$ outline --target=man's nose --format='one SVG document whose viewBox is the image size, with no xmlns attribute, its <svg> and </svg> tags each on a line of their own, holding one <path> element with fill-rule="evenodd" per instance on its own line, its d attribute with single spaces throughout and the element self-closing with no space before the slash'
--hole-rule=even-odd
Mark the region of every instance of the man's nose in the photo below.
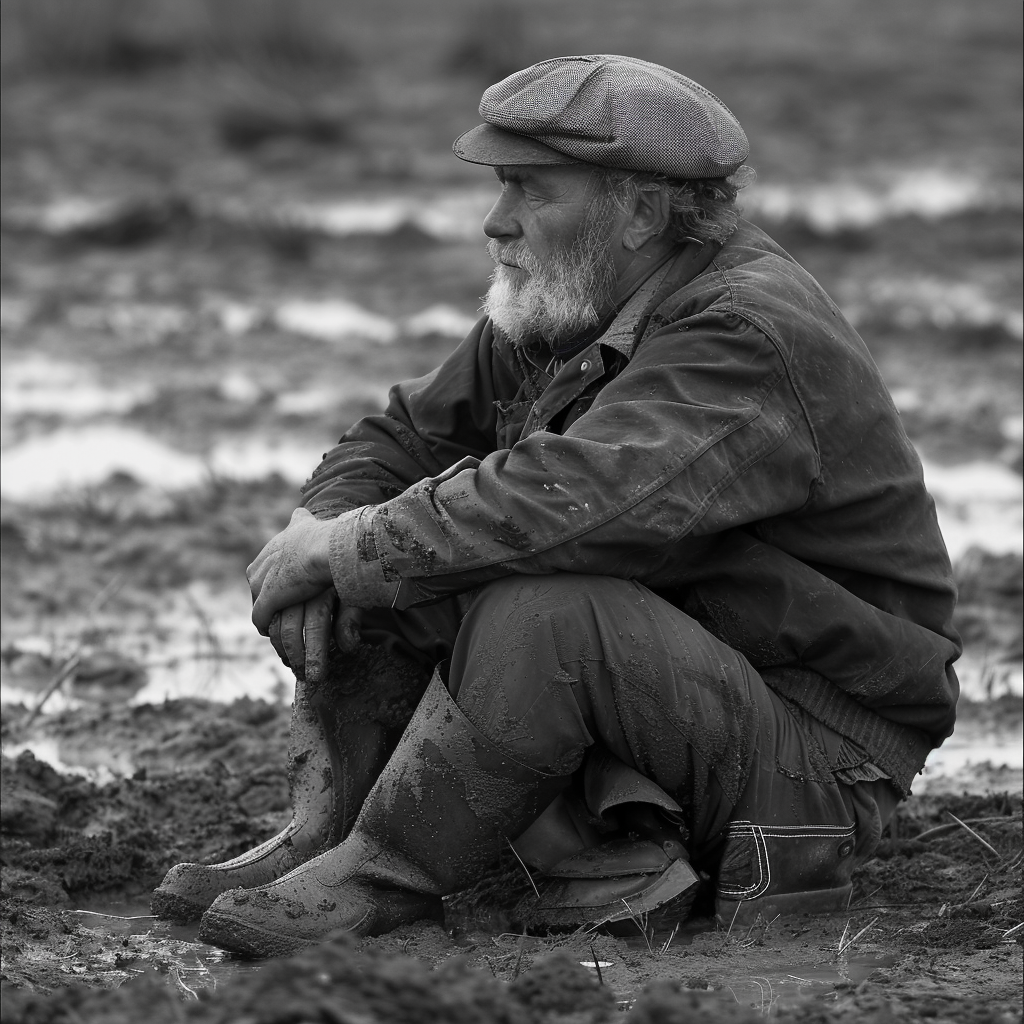
<svg viewBox="0 0 1024 1024">
<path fill-rule="evenodd" d="M 498 198 L 484 219 L 482 227 L 485 234 L 492 239 L 508 238 L 516 238 L 521 236 L 522 230 L 514 214 L 513 205 L 504 191 Z"/>
</svg>

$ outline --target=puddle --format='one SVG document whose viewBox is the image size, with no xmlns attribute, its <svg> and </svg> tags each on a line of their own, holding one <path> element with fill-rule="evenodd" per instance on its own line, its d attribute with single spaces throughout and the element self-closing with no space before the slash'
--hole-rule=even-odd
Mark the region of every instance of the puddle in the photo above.
<svg viewBox="0 0 1024 1024">
<path fill-rule="evenodd" d="M 842 288 L 840 305 L 845 316 L 858 330 L 876 323 L 894 322 L 906 331 L 930 326 L 940 330 L 999 328 L 1019 340 L 1024 334 L 1024 316 L 1020 309 L 995 301 L 980 287 L 973 283 L 921 276 L 910 278 L 893 277 L 863 282 L 859 280 L 848 283 Z"/>
<path fill-rule="evenodd" d="M 754 1008 L 767 1017 L 772 1017 L 796 1007 L 801 1000 L 809 996 L 820 995 L 844 983 L 857 984 L 870 976 L 875 970 L 893 965 L 896 961 L 895 955 L 878 953 L 845 954 L 831 962 L 797 963 L 758 975 L 750 975 L 729 981 L 723 992 L 731 995 L 737 1003 Z"/>
<path fill-rule="evenodd" d="M 47 714 L 72 709 L 91 703 L 159 704 L 168 699 L 192 697 L 226 703 L 245 697 L 273 702 L 290 702 L 294 692 L 294 676 L 282 663 L 266 638 L 259 635 L 251 621 L 251 598 L 244 577 L 233 585 L 214 588 L 198 583 L 181 590 L 165 592 L 156 610 L 139 608 L 135 615 L 108 619 L 100 612 L 89 625 L 101 633 L 109 626 L 116 638 L 116 653 L 145 671 L 144 681 L 128 690 L 118 689 L 97 698 L 74 687 L 60 686 L 46 701 Z M 11 628 L 5 637 L 7 656 L 0 664 L 0 697 L 3 703 L 34 707 L 56 672 L 55 666 L 64 663 L 82 629 L 82 620 L 67 620 L 64 636 L 24 633 L 17 637 Z"/>
<path fill-rule="evenodd" d="M 940 526 L 951 558 L 955 563 L 972 545 L 996 554 L 1024 551 L 1024 479 L 1008 467 L 999 463 L 979 461 L 946 466 L 924 461 L 925 484 L 934 498 Z"/>
<path fill-rule="evenodd" d="M 802 221 L 823 234 L 833 234 L 843 230 L 867 228 L 889 219 L 911 216 L 934 220 L 970 211 L 1020 207 L 1017 190 L 987 182 L 970 174 L 936 168 L 902 168 L 859 179 L 785 185 L 759 182 L 742 193 L 741 200 L 748 216 L 756 222 L 759 217 L 775 221 Z"/>
<path fill-rule="evenodd" d="M 983 654 L 979 655 L 969 647 L 955 665 L 962 697 L 977 702 L 991 701 L 1006 695 L 1024 696 L 1024 662 L 1014 662 L 994 661 Z"/>
<path fill-rule="evenodd" d="M 4 421 L 31 415 L 56 415 L 66 420 L 77 420 L 104 415 L 123 415 L 139 404 L 151 400 L 155 389 L 149 384 L 139 384 L 129 387 L 111 387 L 100 383 L 88 366 L 67 361 L 33 356 L 23 360 L 5 361 L 0 399 Z"/>
<path fill-rule="evenodd" d="M 323 439 L 299 440 L 280 436 L 225 439 L 214 444 L 205 457 L 177 449 L 140 430 L 115 424 L 63 428 L 6 448 L 0 455 L 5 497 L 18 502 L 45 502 L 70 488 L 80 490 L 99 486 L 117 474 L 126 474 L 143 486 L 165 493 L 201 487 L 216 477 L 239 480 L 261 480 L 277 474 L 292 483 L 303 484 L 324 445 Z"/>
<path fill-rule="evenodd" d="M 905 166 L 882 168 L 870 173 L 817 182 L 781 183 L 760 180 L 743 192 L 743 204 L 749 215 L 776 221 L 802 221 L 823 234 L 868 227 L 888 219 L 911 216 L 934 220 L 976 210 L 1016 209 L 1020 207 L 1019 190 L 1011 184 L 991 181 L 981 176 L 949 168 Z M 439 241 L 475 241 L 481 237 L 481 222 L 497 196 L 494 186 L 460 187 L 399 196 L 368 193 L 334 198 L 256 205 L 230 199 L 199 204 L 192 214 L 205 219 L 252 226 L 270 223 L 331 236 L 391 235 L 410 226 Z M 68 195 L 45 204 L 7 207 L 2 214 L 6 226 L 57 236 L 93 231 L 118 222 L 139 202 Z"/>
<path fill-rule="evenodd" d="M 279 437 L 248 436 L 243 439 L 224 439 L 214 445 L 205 457 L 180 451 L 137 429 L 109 424 L 60 429 L 5 448 L 0 456 L 6 498 L 28 502 L 45 500 L 59 490 L 98 486 L 117 473 L 125 473 L 144 485 L 170 491 L 199 487 L 213 476 L 254 481 L 277 474 L 294 483 L 305 482 L 317 443 Z M 924 468 L 926 482 L 935 500 L 940 524 L 951 557 L 955 561 L 973 545 L 997 554 L 1024 551 L 1024 480 L 1001 463 L 977 461 L 948 467 L 926 461 Z M 275 401 L 279 412 L 328 408 L 339 401 L 339 393 L 318 388 L 279 395 Z M 352 397 L 377 399 L 384 386 L 353 384 Z"/>
<path fill-rule="evenodd" d="M 413 337 L 425 337 L 433 335 L 444 337 L 461 338 L 466 337 L 478 319 L 448 304 L 438 303 L 405 320 L 405 333 Z"/>
<path fill-rule="evenodd" d="M 332 342 L 355 338 L 386 344 L 394 343 L 398 336 L 398 327 L 393 321 L 370 312 L 355 304 L 341 299 L 297 299 L 282 304 L 273 312 L 273 320 L 280 329 L 302 336 L 324 341 Z"/>
<path fill-rule="evenodd" d="M 153 966 L 170 976 L 168 983 L 178 987 L 183 980 L 190 989 L 214 988 L 221 983 L 260 970 L 265 962 L 238 959 L 198 940 L 198 923 L 176 925 L 157 919 L 149 914 L 148 894 L 130 898 L 95 898 L 77 901 L 71 911 L 82 926 L 104 936 L 122 938 L 123 965 L 134 966 L 138 974 L 143 966 Z M 715 990 L 719 998 L 755 1008 L 768 1018 L 788 1009 L 807 996 L 820 995 L 844 983 L 856 984 L 868 978 L 874 970 L 894 965 L 896 956 L 888 953 L 858 952 L 809 960 L 802 946 L 798 956 L 787 956 L 797 950 L 785 943 L 770 950 L 751 951 L 750 960 L 759 974 L 747 968 L 730 967 L 724 961 L 712 971 L 723 986 Z M 535 955 L 542 955 L 550 949 L 550 941 L 537 937 L 509 936 L 518 948 L 525 948 Z M 493 938 L 485 933 L 476 933 L 459 944 L 469 947 L 487 947 Z M 708 929 L 704 923 L 687 926 L 688 936 L 677 941 L 677 948 Z M 644 942 L 638 937 L 618 940 L 635 952 L 645 953 Z M 614 959 L 601 962 L 606 973 L 615 967 L 614 953 L 607 954 Z"/>
<path fill-rule="evenodd" d="M 99 425 L 79 428 L 65 428 L 5 449 L 0 456 L 5 497 L 17 501 L 32 501 L 69 488 L 83 488 L 97 485 L 117 473 L 128 474 L 142 484 L 173 490 L 199 486 L 207 476 L 202 460 L 174 448 L 141 431 L 117 425 Z"/>
<path fill-rule="evenodd" d="M 149 913 L 149 899 L 148 894 L 130 899 L 90 899 L 77 901 L 69 911 L 82 927 L 106 937 L 121 938 L 118 965 L 126 976 L 123 983 L 130 983 L 131 976 L 155 969 L 168 976 L 168 984 L 182 992 L 216 988 L 218 984 L 255 972 L 262 966 L 259 962 L 235 958 L 217 948 L 198 941 L 199 922 L 179 926 L 156 918 Z"/>
</svg>

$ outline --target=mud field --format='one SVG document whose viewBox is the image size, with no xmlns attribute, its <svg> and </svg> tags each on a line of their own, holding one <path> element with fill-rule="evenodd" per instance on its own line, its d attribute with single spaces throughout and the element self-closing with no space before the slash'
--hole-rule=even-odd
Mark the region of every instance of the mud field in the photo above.
<svg viewBox="0 0 1024 1024">
<path fill-rule="evenodd" d="M 491 1024 L 691 1024 L 771 1020 L 828 1024 L 1008 1023 L 1022 1020 L 1022 338 L 1020 6 L 940 0 L 775 0 L 442 3 L 225 0 L 75 1 L 4 2 L 3 23 L 0 359 L 2 363 L 2 781 L 0 926 L 4 1022 L 244 1022 L 248 1024 Z M 353 418 L 381 407 L 390 382 L 424 373 L 445 357 L 472 323 L 490 266 L 478 224 L 495 192 L 489 172 L 454 160 L 449 143 L 474 123 L 480 89 L 511 70 L 559 52 L 627 52 L 682 69 L 723 97 L 745 124 L 759 181 L 742 196 L 746 211 L 818 277 L 864 334 L 922 457 L 960 585 L 964 696 L 955 735 L 932 757 L 873 860 L 859 868 L 849 912 L 830 918 L 789 918 L 737 928 L 702 916 L 668 934 L 634 920 L 626 934 L 523 935 L 506 911 L 525 882 L 517 865 L 501 864 L 473 890 L 447 899 L 445 926 L 421 924 L 361 942 L 344 936 L 296 957 L 259 963 L 235 960 L 148 915 L 148 893 L 174 862 L 231 858 L 273 834 L 289 820 L 285 756 L 293 680 L 249 623 L 244 565 L 287 520 L 304 478 Z"/>
</svg>

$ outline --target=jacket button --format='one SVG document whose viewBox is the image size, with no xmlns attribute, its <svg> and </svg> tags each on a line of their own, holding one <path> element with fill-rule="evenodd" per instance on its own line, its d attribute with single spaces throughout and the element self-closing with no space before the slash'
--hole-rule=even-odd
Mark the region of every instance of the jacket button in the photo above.
<svg viewBox="0 0 1024 1024">
<path fill-rule="evenodd" d="M 852 853 L 854 849 L 854 843 L 851 841 L 846 841 L 840 845 L 837 852 L 840 858 L 844 858 Z"/>
<path fill-rule="evenodd" d="M 580 367 L 580 371 L 584 373 L 589 370 L 591 363 L 587 360 L 582 360 Z"/>
</svg>

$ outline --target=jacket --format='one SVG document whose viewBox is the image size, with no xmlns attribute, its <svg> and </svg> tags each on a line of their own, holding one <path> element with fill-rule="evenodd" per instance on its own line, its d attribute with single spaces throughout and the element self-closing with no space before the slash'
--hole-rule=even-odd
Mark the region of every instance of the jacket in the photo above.
<svg viewBox="0 0 1024 1024">
<path fill-rule="evenodd" d="M 930 749 L 951 733 L 959 687 L 952 664 L 962 650 L 951 620 L 956 595 L 951 568 L 918 459 L 868 349 L 818 283 L 762 231 L 743 221 L 724 246 L 689 244 L 642 286 L 601 336 L 555 371 L 546 345 L 514 347 L 484 318 L 441 366 L 425 377 L 395 386 L 385 414 L 360 420 L 327 455 L 305 488 L 305 506 L 321 517 L 362 505 L 376 505 L 360 544 L 361 558 L 379 559 L 386 578 L 400 581 L 398 607 L 434 600 L 508 574 L 568 571 L 635 579 L 673 602 L 750 660 L 776 692 L 864 748 L 904 795 Z"/>
</svg>

